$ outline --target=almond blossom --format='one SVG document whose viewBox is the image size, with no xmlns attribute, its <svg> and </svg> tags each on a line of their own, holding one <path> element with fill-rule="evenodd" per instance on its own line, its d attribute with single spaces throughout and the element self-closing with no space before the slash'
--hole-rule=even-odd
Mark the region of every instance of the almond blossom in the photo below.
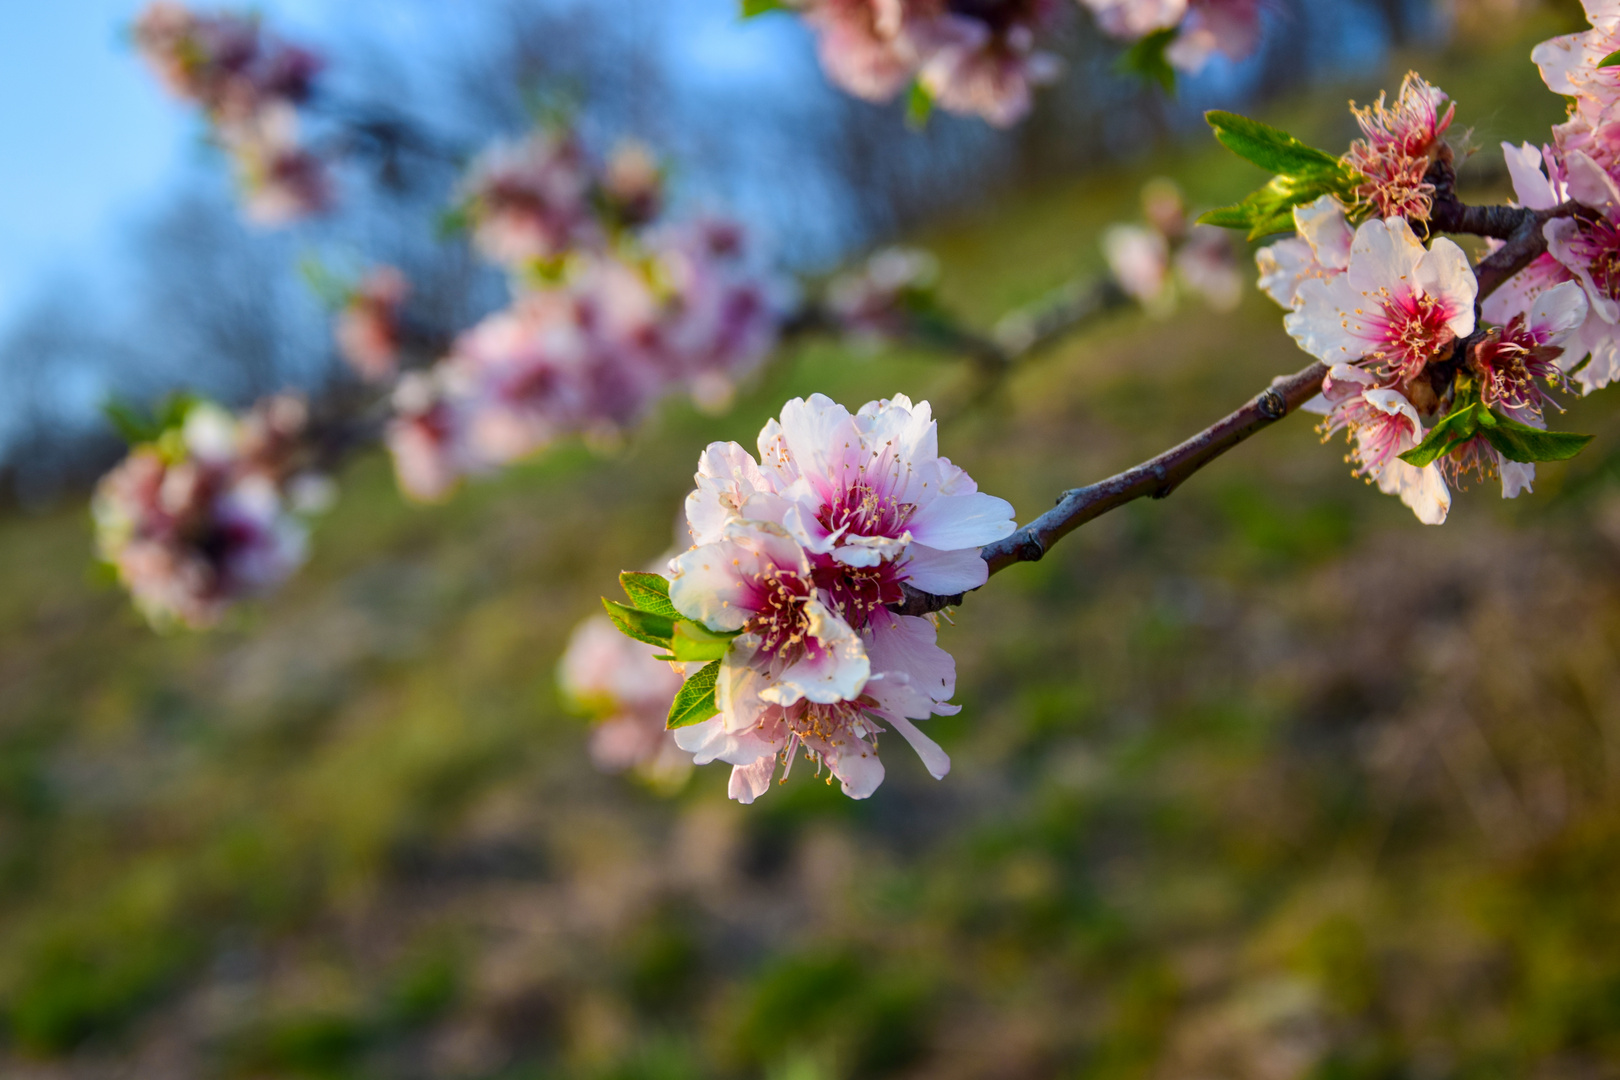
<svg viewBox="0 0 1620 1080">
<path fill-rule="evenodd" d="M 869 101 L 890 101 L 913 78 L 919 50 L 914 35 L 938 14 L 934 12 L 922 13 L 923 5 L 909 0 L 811 0 L 803 8 L 805 21 L 817 35 L 817 52 L 823 68 L 833 82 L 851 94 Z"/>
<path fill-rule="evenodd" d="M 402 332 L 400 323 L 401 309 L 409 290 L 409 282 L 395 267 L 383 266 L 372 270 L 350 294 L 338 319 L 335 334 L 340 353 L 354 371 L 367 381 L 375 382 L 392 378 L 398 367 Z"/>
<path fill-rule="evenodd" d="M 1366 178 L 1356 190 L 1356 198 L 1382 218 L 1400 217 L 1421 223 L 1429 219 L 1435 188 L 1425 177 L 1431 165 L 1443 155 L 1449 159 L 1450 151 L 1443 138 L 1454 117 L 1455 107 L 1442 91 L 1412 72 L 1405 77 L 1394 105 L 1387 105 L 1383 93 L 1371 107 L 1351 109 L 1364 136 L 1352 142 L 1344 161 Z"/>
<path fill-rule="evenodd" d="M 537 260 L 553 260 L 589 238 L 595 227 L 590 211 L 591 178 L 583 148 L 570 130 L 539 130 L 521 140 L 502 142 L 483 153 L 473 164 L 461 187 L 461 204 L 470 224 L 474 244 L 489 260 L 515 270 Z"/>
<path fill-rule="evenodd" d="M 1411 401 L 1399 391 L 1379 386 L 1376 377 L 1365 369 L 1339 363 L 1330 369 L 1321 396 L 1306 404 L 1307 409 L 1327 415 L 1320 428 L 1325 438 L 1342 428 L 1355 444 L 1351 457 L 1356 475 L 1364 476 L 1386 493 L 1398 496 L 1424 524 L 1443 524 L 1452 499 L 1439 466 L 1432 464 L 1419 468 L 1401 460 L 1398 455 L 1417 446 L 1426 434 L 1420 418 Z"/>
<path fill-rule="evenodd" d="M 1581 0 L 1592 29 L 1586 31 L 1554 38 L 1537 45 L 1530 55 L 1548 87 L 1556 93 L 1574 98 L 1578 113 L 1588 117 L 1600 115 L 1620 99 L 1620 73 L 1613 68 L 1599 68 L 1600 61 L 1620 49 L 1620 5 L 1613 0 Z"/>
<path fill-rule="evenodd" d="M 297 462 L 288 444 L 302 424 L 302 413 L 291 399 L 275 399 L 240 421 L 213 405 L 194 406 L 180 429 L 170 431 L 156 443 L 139 445 L 98 484 L 92 503 L 100 556 L 113 566 L 138 607 L 155 626 L 204 628 L 215 624 L 236 600 L 265 594 L 283 583 L 303 562 L 307 552 L 307 526 L 287 499 Z"/>
<path fill-rule="evenodd" d="M 1286 328 L 1304 350 L 1330 364 L 1358 362 L 1370 366 L 1384 382 L 1406 382 L 1419 376 L 1431 360 L 1474 329 L 1474 303 L 1479 288 L 1466 254 L 1453 242 L 1441 237 L 1426 249 L 1403 218 L 1373 219 L 1357 228 L 1346 273 L 1328 279 L 1312 278 L 1299 284 L 1295 308 L 1285 319 Z"/>
<path fill-rule="evenodd" d="M 716 696 L 719 716 L 677 732 L 677 741 L 699 761 L 724 760 L 734 765 L 732 796 L 749 802 L 764 790 L 782 754 L 788 762 L 801 747 L 858 799 L 869 795 L 884 775 L 876 754 L 876 734 L 891 727 L 912 743 L 935 776 L 943 776 L 949 760 L 912 722 L 954 711 L 954 662 L 937 645 L 930 620 L 893 614 L 886 606 L 903 598 L 903 585 L 947 596 L 983 584 L 989 571 L 978 548 L 1008 535 L 1014 527 L 1010 505 L 978 491 L 971 478 L 937 453 L 937 433 L 929 406 L 902 397 L 869 403 L 854 415 L 822 395 L 792 401 L 760 432 L 758 460 L 736 443 L 714 443 L 703 454 L 685 512 L 695 547 L 671 562 L 670 599 L 679 612 L 717 632 L 740 632 L 720 663 Z"/>
<path fill-rule="evenodd" d="M 1111 36 L 1133 42 L 1155 32 L 1173 29 L 1177 31 L 1165 50 L 1165 59 L 1179 70 L 1196 75 L 1216 52 L 1237 61 L 1253 53 L 1259 44 L 1264 0 L 1079 0 L 1094 15 L 1100 28 Z"/>
<path fill-rule="evenodd" d="M 582 622 L 574 631 L 558 667 L 558 685 L 571 706 L 594 721 L 589 746 L 592 760 L 601 771 L 613 773 L 631 770 L 660 788 L 679 786 L 692 768 L 691 755 L 681 749 L 664 726 L 670 702 L 683 682 L 669 663 L 655 659 L 655 648 L 622 636 L 606 617 L 598 614 Z"/>
<path fill-rule="evenodd" d="M 876 252 L 857 268 L 836 278 L 829 284 L 826 297 L 828 309 L 844 333 L 865 344 L 904 335 L 908 326 L 911 304 L 927 297 L 938 276 L 938 261 L 925 250 L 889 246 Z"/>
<path fill-rule="evenodd" d="M 1007 127 L 1030 112 L 1033 88 L 1054 82 L 1062 72 L 1057 56 L 1036 49 L 1036 33 L 1051 22 L 1057 6 L 1056 0 L 1010 0 L 973 16 L 955 12 L 943 18 L 934 43 L 920 69 L 919 82 L 942 108 L 955 113 L 979 116 L 996 126 Z"/>
<path fill-rule="evenodd" d="M 1259 287 L 1281 307 L 1291 309 L 1295 306 L 1301 285 L 1308 280 L 1330 280 L 1348 270 L 1355 233 L 1346 216 L 1345 208 L 1332 195 L 1325 195 L 1311 203 L 1295 207 L 1293 213 L 1297 234 L 1258 250 L 1256 259 L 1260 272 Z"/>
</svg>

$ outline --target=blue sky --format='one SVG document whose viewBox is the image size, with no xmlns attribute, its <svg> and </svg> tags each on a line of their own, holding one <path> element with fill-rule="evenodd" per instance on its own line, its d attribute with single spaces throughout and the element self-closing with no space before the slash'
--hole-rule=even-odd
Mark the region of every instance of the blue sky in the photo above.
<svg viewBox="0 0 1620 1080">
<path fill-rule="evenodd" d="M 0 3 L 0 205 L 0 326 L 43 286 L 66 272 L 99 277 L 97 270 L 116 258 L 119 228 L 199 154 L 200 126 L 192 114 L 165 96 L 124 41 L 124 31 L 144 0 L 5 0 Z M 307 31 L 316 42 L 329 34 L 355 33 L 405 47 L 432 47 L 437 33 L 478 7 L 476 0 L 342 0 L 260 0 L 255 5 L 292 33 Z M 738 26 L 731 0 L 657 0 L 686 7 L 683 40 L 672 44 L 704 74 L 734 78 L 769 78 L 773 48 L 758 48 L 768 38 L 779 44 L 782 27 Z"/>
</svg>

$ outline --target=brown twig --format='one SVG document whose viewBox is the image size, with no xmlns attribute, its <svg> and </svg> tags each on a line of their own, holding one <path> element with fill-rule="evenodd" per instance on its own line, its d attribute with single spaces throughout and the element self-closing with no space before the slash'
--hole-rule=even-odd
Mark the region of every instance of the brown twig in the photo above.
<svg viewBox="0 0 1620 1080">
<path fill-rule="evenodd" d="M 993 574 L 1015 563 L 1038 561 L 1059 540 L 1082 525 L 1114 509 L 1144 497 L 1163 498 L 1201 468 L 1257 432 L 1283 418 L 1319 392 L 1328 367 L 1318 361 L 1290 376 L 1282 377 L 1246 405 L 1168 451 L 1099 483 L 1064 492 L 1053 509 L 980 552 Z M 1503 246 L 1479 262 L 1476 269 L 1480 301 L 1546 250 L 1545 222 L 1585 211 L 1585 207 L 1569 202 L 1541 211 L 1518 207 L 1467 207 L 1456 200 L 1451 188 L 1449 162 L 1439 184 L 1430 226 L 1437 231 L 1478 234 L 1506 240 Z M 891 608 L 899 614 L 923 615 L 960 604 L 963 595 L 937 596 L 904 585 L 905 599 Z"/>
</svg>

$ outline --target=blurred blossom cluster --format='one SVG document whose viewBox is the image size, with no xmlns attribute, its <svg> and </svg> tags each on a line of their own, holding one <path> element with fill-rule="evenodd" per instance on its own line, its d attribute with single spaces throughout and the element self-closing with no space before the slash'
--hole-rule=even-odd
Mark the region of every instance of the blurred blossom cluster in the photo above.
<svg viewBox="0 0 1620 1080">
<path fill-rule="evenodd" d="M 1232 240 L 1223 229 L 1189 222 L 1180 190 L 1169 180 L 1157 179 L 1144 186 L 1142 198 L 1146 225 L 1121 224 L 1110 227 L 1103 236 L 1103 248 L 1113 279 L 1126 294 L 1153 314 L 1164 316 L 1174 311 L 1180 294 L 1194 294 L 1216 312 L 1229 312 L 1240 303 L 1244 286 Z"/>
<path fill-rule="evenodd" d="M 1354 472 L 1398 497 L 1426 524 L 1445 521 L 1453 488 L 1471 477 L 1499 476 L 1504 498 L 1531 489 L 1535 461 L 1565 454 L 1547 448 L 1545 410 L 1569 373 L 1589 391 L 1611 380 L 1618 293 L 1604 290 L 1620 237 L 1606 214 L 1620 210 L 1620 196 L 1608 171 L 1586 152 L 1612 98 L 1581 98 L 1573 79 L 1587 87 L 1609 79 L 1594 68 L 1607 39 L 1587 43 L 1589 70 L 1571 60 L 1587 36 L 1542 45 L 1536 52 L 1551 86 L 1578 95 L 1571 121 L 1555 130 L 1558 146 L 1504 148 L 1519 197 L 1530 208 L 1550 208 L 1571 194 L 1605 213 L 1548 221 L 1549 251 L 1483 300 L 1469 257 L 1450 239 L 1428 237 L 1435 193 L 1432 166 L 1450 164 L 1452 152 L 1443 139 L 1453 113 L 1444 92 L 1409 74 L 1394 105 L 1354 111 L 1363 132 L 1343 160 L 1354 172 L 1349 202 L 1328 194 L 1293 210 L 1294 235 L 1259 251 L 1260 287 L 1289 312 L 1284 324 L 1301 347 L 1330 366 L 1322 394 L 1305 407 L 1325 415 L 1323 434 L 1347 431 Z"/>
<path fill-rule="evenodd" d="M 347 296 L 338 317 L 335 333 L 340 355 L 362 379 L 368 382 L 381 382 L 392 378 L 398 370 L 403 340 L 402 308 L 409 293 L 409 282 L 398 269 L 390 266 L 382 266 L 372 269 Z"/>
<path fill-rule="evenodd" d="M 509 272 L 512 302 L 459 335 L 447 355 L 428 371 L 410 374 L 398 386 L 388 438 L 403 490 L 421 500 L 443 499 L 463 476 L 485 472 L 527 458 L 569 434 L 610 441 L 672 391 L 685 390 L 700 408 L 718 411 L 729 405 L 735 382 L 758 366 L 777 341 L 779 304 L 748 255 L 742 227 L 717 218 L 665 223 L 661 173 L 649 152 L 637 144 L 622 145 L 603 166 L 593 162 L 571 130 L 545 128 L 518 142 L 497 144 L 473 163 L 462 186 L 460 210 L 477 252 Z"/>
<path fill-rule="evenodd" d="M 857 267 L 834 278 L 826 288 L 825 306 L 839 331 L 857 343 L 872 345 L 902 337 L 910 330 L 912 316 L 918 309 L 932 306 L 939 273 L 938 262 L 931 253 L 915 248 L 887 247 L 873 254 Z"/>
<path fill-rule="evenodd" d="M 659 789 L 670 790 L 683 784 L 692 769 L 691 756 L 679 748 L 665 726 L 669 705 L 682 684 L 682 677 L 670 663 L 656 659 L 656 648 L 623 636 L 604 614 L 588 618 L 574 631 L 559 666 L 558 685 L 574 710 L 590 718 L 595 723 L 589 747 L 592 760 L 601 771 L 613 773 L 630 771 Z"/>
<path fill-rule="evenodd" d="M 1250 55 L 1258 46 L 1262 31 L 1261 16 L 1266 0 L 1078 0 L 1093 13 L 1105 34 L 1133 42 L 1156 36 L 1162 43 L 1164 59 L 1177 69 L 1196 75 L 1216 52 L 1236 61 Z"/>
<path fill-rule="evenodd" d="M 206 402 L 187 407 L 178 423 L 139 445 L 98 484 L 92 503 L 99 553 L 115 570 L 148 620 L 160 628 L 178 625 L 199 628 L 214 625 L 234 601 L 275 589 L 303 563 L 307 545 L 306 515 L 322 510 L 330 499 L 330 483 L 310 467 L 307 411 L 302 399 L 287 394 L 266 400 L 240 418 Z"/>
<path fill-rule="evenodd" d="M 909 86 L 950 112 L 979 116 L 1001 127 L 1017 122 L 1030 110 L 1032 88 L 1055 80 L 1061 68 L 1055 55 L 1036 49 L 1037 35 L 1051 27 L 1061 0 L 1010 0 L 1000 3 L 954 2 L 947 0 L 797 0 L 789 5 L 801 13 L 816 34 L 822 66 L 832 80 L 849 93 L 871 101 L 890 101 Z"/>
<path fill-rule="evenodd" d="M 310 101 L 322 62 L 314 52 L 279 40 L 265 32 L 257 16 L 228 12 L 199 12 L 169 0 L 157 0 L 143 9 L 132 29 L 136 47 L 167 88 L 178 97 L 201 107 L 219 143 L 232 158 L 250 219 L 269 225 L 283 224 L 326 209 L 332 201 L 332 182 L 326 163 L 300 141 L 300 108 Z"/>
<path fill-rule="evenodd" d="M 694 546 L 669 562 L 668 606 L 679 619 L 672 632 L 675 654 L 692 634 L 719 642 L 719 656 L 691 678 L 669 713 L 676 741 L 699 764 L 720 760 L 733 765 L 729 794 L 747 804 L 767 791 L 780 763 L 784 780 L 800 750 L 851 798 L 867 798 L 884 779 L 878 736 L 892 729 L 910 744 L 936 779 L 948 772 L 949 758 L 914 722 L 954 712 L 955 661 L 937 645 L 934 620 L 892 612 L 909 588 L 948 596 L 979 587 L 989 576 L 979 548 L 1009 535 L 1015 526 L 1011 505 L 981 492 L 966 473 L 938 454 L 937 430 L 929 405 L 900 397 L 868 403 L 854 414 L 822 395 L 790 401 L 759 435 L 757 459 L 737 443 L 713 443 L 702 455 L 685 513 Z M 686 692 L 701 681 L 712 693 L 703 708 L 682 712 Z"/>
</svg>

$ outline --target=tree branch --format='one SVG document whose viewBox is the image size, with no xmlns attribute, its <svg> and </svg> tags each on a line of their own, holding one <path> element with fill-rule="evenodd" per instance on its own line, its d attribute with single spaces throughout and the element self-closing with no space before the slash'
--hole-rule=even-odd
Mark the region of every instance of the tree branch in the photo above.
<svg viewBox="0 0 1620 1080">
<path fill-rule="evenodd" d="M 1318 361 L 1291 376 L 1281 377 L 1248 404 L 1170 450 L 1102 482 L 1062 493 L 1053 509 L 980 552 L 992 575 L 1015 563 L 1038 561 L 1057 541 L 1084 524 L 1112 510 L 1143 497 L 1164 498 L 1191 475 L 1250 436 L 1292 412 L 1319 391 L 1328 366 Z M 1507 206 L 1466 206 L 1455 199 L 1450 162 L 1443 162 L 1429 173 L 1437 192 L 1429 226 L 1436 231 L 1474 234 L 1505 240 L 1504 245 L 1481 260 L 1474 270 L 1479 284 L 1478 298 L 1483 300 L 1547 249 L 1544 227 L 1549 220 L 1592 212 L 1572 201 L 1544 210 Z M 905 599 L 890 608 L 900 615 L 923 615 L 961 604 L 963 595 L 937 596 L 903 585 Z"/>
</svg>

